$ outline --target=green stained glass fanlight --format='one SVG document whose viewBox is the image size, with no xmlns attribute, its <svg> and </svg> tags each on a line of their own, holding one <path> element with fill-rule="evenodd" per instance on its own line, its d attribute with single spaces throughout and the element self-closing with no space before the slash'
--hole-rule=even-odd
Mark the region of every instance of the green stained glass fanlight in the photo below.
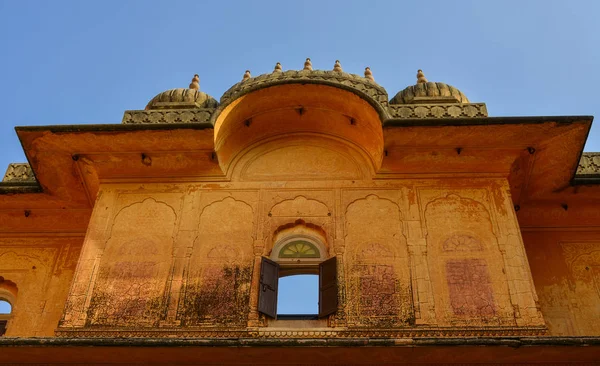
<svg viewBox="0 0 600 366">
<path fill-rule="evenodd" d="M 279 254 L 279 258 L 320 258 L 320 253 L 318 248 L 313 244 L 306 241 L 293 241 L 283 246 L 280 250 Z"/>
</svg>

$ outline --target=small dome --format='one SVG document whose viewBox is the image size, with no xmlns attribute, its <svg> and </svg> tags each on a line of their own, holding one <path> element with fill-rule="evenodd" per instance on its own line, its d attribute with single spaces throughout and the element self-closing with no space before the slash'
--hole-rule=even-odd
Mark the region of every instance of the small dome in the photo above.
<svg viewBox="0 0 600 366">
<path fill-rule="evenodd" d="M 215 108 L 218 106 L 218 102 L 211 96 L 199 90 L 199 79 L 198 75 L 194 75 L 192 82 L 188 88 L 178 88 L 165 91 L 157 95 L 152 99 L 150 100 L 145 109 L 147 110 L 156 109 L 173 109 L 180 108 L 184 109 L 189 108 Z"/>
<path fill-rule="evenodd" d="M 179 88 L 177 89 L 167 90 L 155 96 L 147 105 L 145 109 L 147 110 L 152 109 L 175 108 L 215 108 L 218 106 L 218 102 L 212 97 L 205 93 L 198 90 L 192 89 Z"/>
<path fill-rule="evenodd" d="M 417 84 L 410 86 L 399 92 L 390 100 L 390 104 L 432 103 L 470 103 L 468 99 L 459 89 L 447 84 L 439 82 L 428 82 L 420 69 L 417 75 Z"/>
</svg>

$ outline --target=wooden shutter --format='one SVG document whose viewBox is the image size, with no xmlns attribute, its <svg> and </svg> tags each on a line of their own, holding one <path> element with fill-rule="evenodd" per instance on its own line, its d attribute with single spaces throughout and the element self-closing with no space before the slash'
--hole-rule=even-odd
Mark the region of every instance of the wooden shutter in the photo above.
<svg viewBox="0 0 600 366">
<path fill-rule="evenodd" d="M 276 318 L 277 312 L 277 295 L 279 272 L 279 265 L 275 262 L 263 257 L 261 265 L 258 311 L 273 318 Z"/>
<path fill-rule="evenodd" d="M 6 330 L 7 320 L 0 320 L 0 336 L 3 336 L 5 334 Z"/>
<path fill-rule="evenodd" d="M 337 311 L 338 300 L 337 287 L 337 267 L 336 256 L 319 264 L 319 317 L 323 317 L 331 314 Z"/>
</svg>

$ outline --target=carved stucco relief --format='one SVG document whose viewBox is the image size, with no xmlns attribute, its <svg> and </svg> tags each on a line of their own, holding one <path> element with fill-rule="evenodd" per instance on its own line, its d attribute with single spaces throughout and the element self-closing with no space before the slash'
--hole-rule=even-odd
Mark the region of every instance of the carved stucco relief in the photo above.
<svg viewBox="0 0 600 366">
<path fill-rule="evenodd" d="M 477 326 L 488 325 L 503 326 L 516 325 L 505 274 L 503 257 L 499 250 L 493 223 L 488 210 L 484 204 L 480 201 L 454 194 L 442 194 L 430 200 L 425 204 L 424 213 L 427 234 L 427 252 L 434 294 L 437 319 L 441 325 L 456 325 Z M 469 195 L 468 191 L 461 193 Z"/>
<path fill-rule="evenodd" d="M 49 291 L 56 290 L 51 282 L 53 277 L 53 270 L 61 250 L 60 246 L 52 247 L 43 247 L 43 239 L 25 241 L 21 239 L 14 239 L 2 238 L 0 242 L 0 277 L 15 284 L 16 288 L 27 289 L 17 294 L 12 309 L 12 314 L 6 336 L 23 336 L 27 335 L 46 336 L 52 335 L 52 328 L 46 329 L 47 318 L 45 311 Z"/>
<path fill-rule="evenodd" d="M 568 288 L 574 293 L 568 297 L 576 299 L 576 310 L 574 314 L 578 330 L 581 335 L 591 335 L 600 333 L 600 326 L 597 321 L 592 321 L 600 318 L 600 310 L 597 305 L 600 300 L 600 242 L 564 242 L 560 244 L 564 254 L 564 259 L 570 273 L 569 284 Z"/>
<path fill-rule="evenodd" d="M 236 167 L 231 179 L 247 181 L 282 180 L 312 180 L 335 179 L 362 179 L 366 173 L 351 151 L 343 144 L 318 140 L 301 139 L 297 141 L 284 141 L 277 143 L 269 142 L 264 145 L 251 150 L 251 154 L 242 157 L 239 163 L 240 168 Z"/>
<path fill-rule="evenodd" d="M 164 314 L 166 285 L 169 279 L 173 249 L 173 237 L 176 220 L 176 214 L 171 206 L 150 197 L 141 202 L 135 203 L 122 209 L 115 217 L 111 235 L 104 250 L 90 304 L 87 310 L 88 325 L 137 326 L 157 326 Z"/>
<path fill-rule="evenodd" d="M 346 278 L 345 283 L 346 291 L 345 304 L 348 326 L 355 327 L 398 327 L 407 326 L 414 320 L 411 291 L 410 266 L 406 241 L 402 231 L 402 216 L 397 204 L 386 199 L 382 199 L 375 195 L 369 195 L 365 198 L 357 200 L 348 205 L 345 214 L 345 239 L 346 253 L 344 257 Z"/>
<path fill-rule="evenodd" d="M 189 260 L 183 298 L 178 311 L 178 318 L 183 326 L 208 326 L 245 327 L 248 319 L 249 308 L 250 285 L 252 280 L 253 248 L 255 236 L 254 209 L 248 203 L 227 197 L 221 200 L 212 202 L 202 209 L 197 233 Z"/>
</svg>

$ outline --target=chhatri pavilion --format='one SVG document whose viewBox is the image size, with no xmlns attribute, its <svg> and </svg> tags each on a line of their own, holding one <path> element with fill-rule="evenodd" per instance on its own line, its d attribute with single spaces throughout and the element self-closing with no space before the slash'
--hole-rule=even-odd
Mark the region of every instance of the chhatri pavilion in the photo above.
<svg viewBox="0 0 600 366">
<path fill-rule="evenodd" d="M 330 365 L 343 364 L 579 364 L 600 362 L 600 153 L 582 153 L 593 116 L 489 117 L 484 103 L 470 101 L 459 89 L 441 82 L 430 82 L 419 69 L 415 86 L 401 87 L 391 98 L 367 66 L 362 76 L 345 72 L 338 60 L 331 71 L 315 70 L 309 58 L 301 70 L 284 70 L 278 62 L 271 73 L 253 77 L 249 71 L 217 100 L 201 91 L 198 74 L 187 88 L 170 89 L 153 97 L 143 110 L 125 110 L 121 124 L 15 127 L 29 163 L 10 164 L 0 185 L 0 301 L 8 311 L 0 315 L 0 362 L 53 365 L 162 364 Z M 314 314 L 280 314 L 277 304 L 283 276 L 318 275 L 318 311 Z"/>
</svg>

